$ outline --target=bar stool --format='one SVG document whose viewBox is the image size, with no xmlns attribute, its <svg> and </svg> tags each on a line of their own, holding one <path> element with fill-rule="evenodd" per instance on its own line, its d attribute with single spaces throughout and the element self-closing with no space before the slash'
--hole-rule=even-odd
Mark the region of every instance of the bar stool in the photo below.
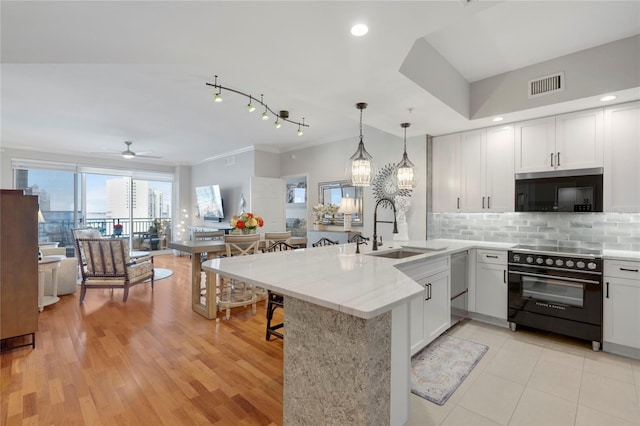
<svg viewBox="0 0 640 426">
<path fill-rule="evenodd" d="M 336 245 L 340 243 L 338 241 L 334 241 L 325 237 L 322 237 L 316 242 L 312 244 L 312 247 L 319 247 L 323 246 Z"/>
<path fill-rule="evenodd" d="M 284 295 L 268 290 L 267 301 L 267 307 L 266 316 L 267 320 L 266 333 L 266 340 L 269 341 L 271 336 L 272 335 L 282 339 L 284 338 L 283 334 L 277 330 L 283 327 L 284 323 L 272 325 L 273 314 L 278 307 L 283 309 Z M 296 247 L 282 241 L 278 241 L 261 250 L 263 253 L 290 250 L 296 250 Z"/>
</svg>

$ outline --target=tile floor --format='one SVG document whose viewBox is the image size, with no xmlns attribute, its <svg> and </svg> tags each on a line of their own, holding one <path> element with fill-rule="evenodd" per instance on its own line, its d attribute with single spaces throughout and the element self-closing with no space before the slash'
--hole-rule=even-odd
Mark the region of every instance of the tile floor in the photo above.
<svg viewBox="0 0 640 426">
<path fill-rule="evenodd" d="M 592 352 L 590 343 L 532 330 L 520 330 L 516 332 L 468 319 L 449 330 L 450 334 L 488 345 L 489 350 L 471 373 L 442 407 L 412 394 L 409 425 L 534 425 L 538 426 L 563 425 L 640 425 L 640 361 L 601 352 Z"/>
</svg>

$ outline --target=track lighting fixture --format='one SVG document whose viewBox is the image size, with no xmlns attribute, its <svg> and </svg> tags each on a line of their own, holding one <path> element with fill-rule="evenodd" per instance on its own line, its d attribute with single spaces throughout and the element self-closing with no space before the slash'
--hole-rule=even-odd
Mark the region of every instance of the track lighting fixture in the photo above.
<svg viewBox="0 0 640 426">
<path fill-rule="evenodd" d="M 372 156 L 367 152 L 364 146 L 362 130 L 362 111 L 367 107 L 367 103 L 357 103 L 356 108 L 360 110 L 360 138 L 357 150 L 349 160 L 345 172 L 347 180 L 351 182 L 353 186 L 369 186 L 377 171 L 375 163 Z"/>
<path fill-rule="evenodd" d="M 415 175 L 415 166 L 408 158 L 406 147 L 406 129 L 410 127 L 410 123 L 402 123 L 401 126 L 404 130 L 404 150 L 402 159 L 396 166 L 394 172 L 398 189 L 414 189 L 417 183 Z"/>
<path fill-rule="evenodd" d="M 214 102 L 219 103 L 223 101 L 223 100 L 221 96 L 221 87 L 219 87 L 219 89 L 218 93 L 215 94 L 214 98 Z M 215 84 L 217 84 L 217 74 L 215 77 Z"/>
<path fill-rule="evenodd" d="M 304 122 L 304 117 L 301 122 L 290 120 L 288 111 L 282 110 L 277 113 L 268 107 L 268 106 L 264 101 L 264 96 L 262 93 L 259 101 L 251 95 L 235 89 L 223 86 L 217 83 L 218 76 L 214 75 L 214 84 L 208 82 L 204 83 L 208 86 L 213 87 L 218 90 L 214 97 L 214 102 L 223 102 L 221 92 L 223 89 L 229 92 L 232 92 L 246 97 L 250 100 L 247 105 L 248 112 L 252 112 L 256 109 L 253 102 L 257 102 L 262 106 L 264 106 L 264 111 L 261 116 L 262 120 L 265 121 L 269 120 L 269 113 L 273 114 L 276 118 L 276 120 L 274 124 L 276 128 L 280 128 L 283 121 L 298 125 L 298 130 L 297 132 L 298 136 L 302 136 L 303 132 L 302 127 L 311 127 Z"/>
</svg>

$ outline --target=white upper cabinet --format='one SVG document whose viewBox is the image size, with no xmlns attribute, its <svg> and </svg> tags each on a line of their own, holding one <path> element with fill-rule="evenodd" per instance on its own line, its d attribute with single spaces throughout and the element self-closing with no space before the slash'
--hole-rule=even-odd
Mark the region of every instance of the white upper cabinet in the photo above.
<svg viewBox="0 0 640 426">
<path fill-rule="evenodd" d="M 458 200 L 460 196 L 459 169 L 459 165 L 460 133 L 448 135 L 437 137 L 433 139 L 433 153 L 432 157 L 433 171 L 432 181 L 433 183 L 433 212 L 454 212 L 459 211 L 458 206 Z"/>
<path fill-rule="evenodd" d="M 459 171 L 460 175 L 459 181 L 461 185 L 460 192 L 459 211 L 466 212 L 476 212 L 481 211 L 482 185 L 482 157 L 482 148 L 486 141 L 486 133 L 485 129 L 480 129 L 461 133 L 461 139 Z"/>
<path fill-rule="evenodd" d="M 603 114 L 603 109 L 595 109 L 556 116 L 556 151 L 555 166 L 557 170 L 568 170 L 599 167 L 604 167 Z"/>
<path fill-rule="evenodd" d="M 603 109 L 595 109 L 518 123 L 516 124 L 515 149 L 515 173 L 523 173 L 562 170 L 569 170 L 600 167 L 604 166 Z"/>
<path fill-rule="evenodd" d="M 604 172 L 604 212 L 640 212 L 640 101 L 618 105 L 605 109 L 604 116 L 605 161 Z"/>
<path fill-rule="evenodd" d="M 515 173 L 524 173 L 554 170 L 555 138 L 555 117 L 540 119 L 517 123 L 515 126 Z"/>
<path fill-rule="evenodd" d="M 476 130 L 433 138 L 433 212 L 501 212 L 514 210 L 513 125 L 493 128 Z"/>
<path fill-rule="evenodd" d="M 482 205 L 483 211 L 500 212 L 514 212 L 514 194 L 515 190 L 514 169 L 514 125 L 495 127 L 486 129 L 486 141 L 483 148 L 482 157 L 482 165 L 483 169 L 481 173 L 483 187 L 482 192 Z"/>
</svg>

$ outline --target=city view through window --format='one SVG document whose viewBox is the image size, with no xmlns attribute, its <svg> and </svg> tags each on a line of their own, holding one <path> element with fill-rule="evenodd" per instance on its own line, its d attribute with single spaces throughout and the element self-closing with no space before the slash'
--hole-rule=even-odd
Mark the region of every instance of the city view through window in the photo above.
<svg viewBox="0 0 640 426">
<path fill-rule="evenodd" d="M 76 173 L 67 171 L 31 170 L 16 170 L 16 189 L 25 189 L 26 193 L 38 196 L 40 209 L 46 222 L 39 223 L 39 239 L 40 243 L 51 242 L 58 242 L 60 246 L 73 247 L 72 229 L 82 227 L 96 228 L 103 237 L 130 238 L 132 249 L 162 250 L 170 239 L 171 217 L 172 182 L 144 180 L 112 175 L 81 173 L 77 173 L 78 193 L 74 198 Z"/>
</svg>

